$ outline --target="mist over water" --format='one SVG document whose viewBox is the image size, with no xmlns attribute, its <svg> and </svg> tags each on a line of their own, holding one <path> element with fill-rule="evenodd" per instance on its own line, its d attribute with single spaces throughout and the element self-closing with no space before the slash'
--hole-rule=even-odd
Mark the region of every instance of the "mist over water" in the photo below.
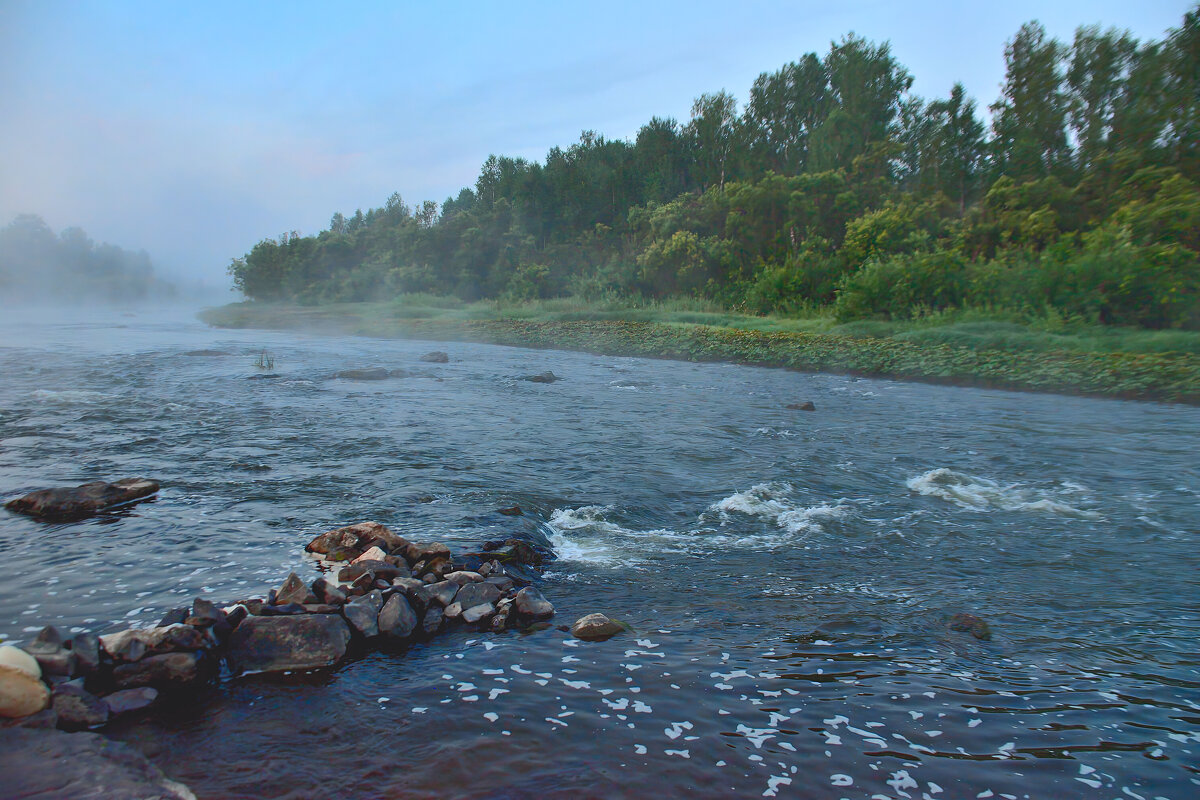
<svg viewBox="0 0 1200 800">
<path fill-rule="evenodd" d="M 0 590 L 0 637 L 19 642 L 46 623 L 101 632 L 154 622 L 198 593 L 225 602 L 264 594 L 288 573 L 318 574 L 301 548 L 315 532 L 371 518 L 407 537 L 464 549 L 514 533 L 545 538 L 558 552 L 540 587 L 558 608 L 557 624 L 601 610 L 635 629 L 605 643 L 579 643 L 560 630 L 494 635 L 458 631 L 398 652 L 373 653 L 325 676 L 230 681 L 197 702 L 112 728 L 203 797 L 413 796 L 457 796 L 1194 797 L 1200 730 L 1200 596 L 1196 553 L 1200 408 L 951 388 L 769 370 L 461 344 L 209 329 L 178 309 L 144 309 L 61 314 L 9 308 L 0 317 L 0 486 L 5 498 L 42 486 L 142 475 L 163 481 L 157 500 L 85 522 L 50 526 L 3 512 L 0 539 L 9 569 Z M 333 380 L 335 370 L 375 366 L 408 369 L 415 377 L 378 382 Z M 949 616 L 965 610 L 992 624 L 991 643 L 947 630 Z M 546 386 L 519 379 L 548 369 L 565 379 Z M 418 362 L 433 348 L 451 353 L 445 366 Z M 493 511 L 516 503 L 527 515 L 511 519 Z M 264 348 L 275 360 L 269 373 L 254 366 Z M 784 409 L 803 399 L 815 402 L 814 413 Z"/>
</svg>

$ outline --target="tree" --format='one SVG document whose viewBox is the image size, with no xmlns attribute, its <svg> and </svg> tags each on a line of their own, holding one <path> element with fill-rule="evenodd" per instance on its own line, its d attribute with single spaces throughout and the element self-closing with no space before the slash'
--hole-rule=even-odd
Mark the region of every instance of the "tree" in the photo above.
<svg viewBox="0 0 1200 800">
<path fill-rule="evenodd" d="M 1098 26 L 1080 27 L 1076 32 L 1066 76 L 1068 88 L 1069 120 L 1077 145 L 1076 163 L 1083 167 L 1091 166 L 1100 154 L 1109 150 L 1114 117 L 1122 90 L 1127 82 L 1137 44 L 1129 35 L 1112 29 L 1102 32 Z"/>
<path fill-rule="evenodd" d="M 727 170 L 735 139 L 737 122 L 736 101 L 732 95 L 722 90 L 715 94 L 703 94 L 693 102 L 692 118 L 684 130 L 692 146 L 698 181 L 702 189 L 715 185 L 723 188 L 727 175 Z"/>
<path fill-rule="evenodd" d="M 754 166 L 760 170 L 771 170 L 779 174 L 792 175 L 803 171 L 807 161 L 809 140 L 813 132 L 827 116 L 831 97 L 827 68 L 815 53 L 807 53 L 797 62 L 789 63 L 775 73 L 761 73 L 751 89 L 750 100 L 745 110 L 742 123 Z"/>
<path fill-rule="evenodd" d="M 1059 172 L 1070 163 L 1071 154 L 1066 137 L 1067 99 L 1062 87 L 1064 81 L 1061 66 L 1065 49 L 1056 39 L 1047 40 L 1044 28 L 1038 22 L 1029 22 L 1022 26 L 1015 38 L 1005 46 L 1006 78 L 1002 98 L 990 107 L 993 112 L 993 152 L 998 173 L 1022 180 L 1034 179 Z"/>
</svg>

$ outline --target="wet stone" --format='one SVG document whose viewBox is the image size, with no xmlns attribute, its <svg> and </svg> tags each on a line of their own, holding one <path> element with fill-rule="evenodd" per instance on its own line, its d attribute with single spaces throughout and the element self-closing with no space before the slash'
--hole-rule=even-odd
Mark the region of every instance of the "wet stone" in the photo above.
<svg viewBox="0 0 1200 800">
<path fill-rule="evenodd" d="M 417 626 L 418 620 L 412 608 L 406 599 L 398 594 L 392 594 L 384 605 L 378 616 L 378 628 L 380 634 L 389 637 L 403 639 L 410 637 Z"/>
<path fill-rule="evenodd" d="M 99 638 L 94 634 L 84 632 L 76 635 L 70 640 L 71 650 L 76 660 L 76 673 L 82 675 L 89 675 L 97 671 L 100 665 L 100 651 Z"/>
<path fill-rule="evenodd" d="M 72 682 L 55 687 L 52 698 L 52 707 L 57 717 L 57 726 L 63 730 L 74 731 L 98 727 L 107 723 L 110 712 L 106 701 L 88 692 L 82 687 Z"/>
<path fill-rule="evenodd" d="M 546 619 L 554 615 L 554 606 L 535 588 L 530 586 L 522 589 L 517 593 L 513 606 L 514 610 L 523 617 L 530 620 Z"/>
<path fill-rule="evenodd" d="M 456 583 L 459 587 L 472 583 L 480 582 L 484 579 L 482 575 L 473 571 L 460 570 L 448 573 L 444 576 L 444 580 L 450 581 Z"/>
<path fill-rule="evenodd" d="M 458 584 L 452 581 L 446 580 L 436 583 L 430 584 L 425 588 L 432 598 L 444 606 L 451 604 L 460 588 Z"/>
<path fill-rule="evenodd" d="M 485 578 L 485 582 L 497 587 L 497 589 L 503 592 L 511 588 L 515 585 L 514 581 L 509 577 L 504 575 L 498 575 Z"/>
<path fill-rule="evenodd" d="M 343 606 L 342 613 L 353 629 L 365 638 L 371 638 L 379 634 L 378 622 L 379 608 L 373 601 L 371 596 L 377 593 L 355 598 Z"/>
<path fill-rule="evenodd" d="M 253 617 L 240 624 L 230 638 L 228 656 L 231 669 L 235 672 L 269 672 L 312 669 L 334 665 L 344 656 L 350 637 L 350 628 L 340 616 L 331 614 L 306 615 L 279 617 Z"/>
<path fill-rule="evenodd" d="M 306 603 L 314 603 L 318 600 L 312 593 L 302 579 L 294 572 L 289 574 L 276 594 L 276 601 L 271 605 L 285 605 L 293 603 L 302 605 Z"/>
<path fill-rule="evenodd" d="M 580 618 L 571 626 L 570 631 L 576 638 L 584 640 L 602 640 L 607 639 L 623 631 L 624 627 L 617 622 L 600 613 L 593 613 Z"/>
<path fill-rule="evenodd" d="M 425 613 L 422 622 L 422 629 L 427 636 L 431 636 L 437 633 L 442 627 L 444 620 L 444 612 L 442 608 L 436 605 L 432 605 Z"/>
<path fill-rule="evenodd" d="M 99 481 L 83 484 L 76 487 L 42 489 L 6 503 L 5 507 L 11 511 L 49 520 L 74 520 L 91 516 L 104 509 L 146 498 L 160 490 L 158 482 L 142 478 L 129 478 L 110 483 Z"/>
<path fill-rule="evenodd" d="M 510 507 L 497 509 L 498 513 L 508 516 L 522 516 L 523 512 L 519 505 L 515 505 Z"/>
<path fill-rule="evenodd" d="M 489 602 L 475 605 L 463 611 L 462 618 L 465 622 L 472 624 L 487 620 L 495 614 L 496 610 L 494 605 Z"/>
<path fill-rule="evenodd" d="M 198 653 L 176 652 L 149 656 L 134 663 L 117 665 L 113 671 L 113 679 L 116 686 L 120 689 L 153 686 L 160 689 L 169 688 L 179 688 L 203 681 L 207 676 L 202 657 Z"/>
<path fill-rule="evenodd" d="M 815 411 L 815 405 L 810 401 L 805 401 L 803 402 L 789 404 L 785 407 L 789 410 Z"/>
<path fill-rule="evenodd" d="M 120 690 L 107 695 L 103 698 L 112 716 L 140 711 L 150 706 L 157 700 L 159 692 L 151 687 L 136 688 Z"/>
<path fill-rule="evenodd" d="M 991 639 L 991 630 L 987 622 L 974 614 L 960 612 L 952 616 L 949 622 L 949 626 L 952 631 L 969 633 L 978 640 L 986 641 Z"/>
<path fill-rule="evenodd" d="M 187 624 L 202 627 L 211 627 L 225 620 L 225 614 L 210 601 L 198 597 L 193 600 L 191 613 L 187 620 Z"/>
<path fill-rule="evenodd" d="M 304 604 L 294 603 L 289 603 L 280 605 L 263 605 L 260 611 L 260 616 L 270 617 L 287 616 L 305 614 L 307 611 Z"/>
<path fill-rule="evenodd" d="M 462 606 L 464 610 L 486 603 L 493 604 L 500 599 L 501 593 L 499 589 L 490 583 L 470 583 L 460 589 L 455 598 L 455 602 Z"/>
<path fill-rule="evenodd" d="M 170 609 L 162 618 L 158 624 L 159 627 L 165 627 L 171 625 L 184 623 L 189 615 L 189 610 L 185 607 Z"/>
</svg>

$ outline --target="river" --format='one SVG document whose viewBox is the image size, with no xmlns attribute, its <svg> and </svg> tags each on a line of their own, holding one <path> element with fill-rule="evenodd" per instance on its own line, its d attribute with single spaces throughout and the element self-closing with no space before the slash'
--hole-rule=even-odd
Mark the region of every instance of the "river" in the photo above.
<svg viewBox="0 0 1200 800">
<path fill-rule="evenodd" d="M 211 329 L 181 309 L 71 313 L 5 309 L 0 320 L 0 489 L 5 499 L 42 486 L 143 475 L 163 482 L 157 500 L 84 522 L 48 525 L 0 511 L 0 638 L 18 643 L 49 622 L 69 631 L 147 626 L 198 593 L 224 602 L 264 594 L 290 572 L 318 574 L 302 547 L 316 532 L 373 519 L 416 541 L 441 541 L 460 551 L 516 531 L 549 539 L 558 555 L 540 582 L 561 623 L 601 610 L 634 629 L 603 643 L 581 643 L 558 629 L 496 635 L 459 630 L 402 651 L 370 653 L 326 675 L 228 680 L 199 699 L 107 728 L 205 798 L 436 797 L 1183 798 L 1200 794 L 1200 408 L 970 389 L 763 369 L 464 344 Z M 331 378 L 340 368 L 408 368 L 413 377 L 366 383 Z M 991 642 L 947 629 L 950 616 L 968 611 L 990 622 Z M 435 348 L 450 353 L 450 364 L 421 363 L 418 356 Z M 549 369 L 564 379 L 549 385 L 519 379 Z M 254 364 L 264 349 L 274 359 L 273 378 Z M 519 503 L 524 518 L 494 513 Z M 814 412 L 785 408 L 809 400 Z"/>
</svg>

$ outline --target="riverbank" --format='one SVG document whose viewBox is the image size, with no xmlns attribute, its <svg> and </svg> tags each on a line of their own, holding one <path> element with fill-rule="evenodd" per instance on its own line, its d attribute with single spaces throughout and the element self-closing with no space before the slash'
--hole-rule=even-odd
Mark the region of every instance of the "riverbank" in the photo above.
<svg viewBox="0 0 1200 800">
<path fill-rule="evenodd" d="M 314 331 L 375 337 L 465 341 L 524 347 L 581 351 L 607 355 L 664 358 L 692 361 L 725 361 L 740 364 L 994 388 L 1200 404 L 1200 356 L 1192 352 L 1145 352 L 1006 349 L 884 337 L 808 332 L 800 330 L 766 330 L 685 322 L 652 322 L 616 318 L 536 320 L 501 317 L 472 319 L 457 314 L 423 318 L 392 304 L 344 304 L 316 307 L 240 303 L 204 310 L 200 319 L 216 327 Z"/>
</svg>

